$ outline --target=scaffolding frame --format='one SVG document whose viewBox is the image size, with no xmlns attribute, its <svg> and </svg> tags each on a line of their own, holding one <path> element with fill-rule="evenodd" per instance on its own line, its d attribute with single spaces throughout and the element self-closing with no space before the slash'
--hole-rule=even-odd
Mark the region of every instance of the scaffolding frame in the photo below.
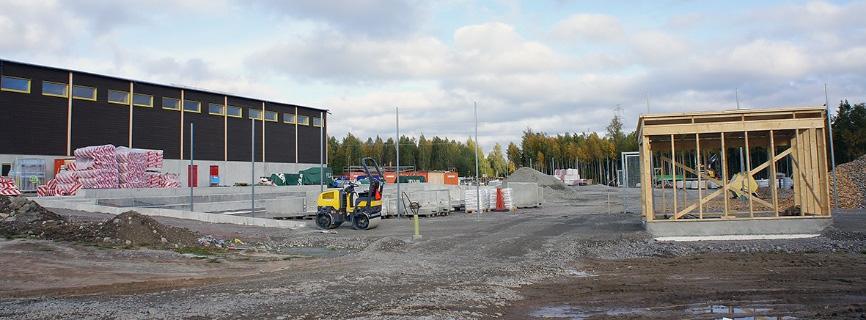
<svg viewBox="0 0 866 320">
<path fill-rule="evenodd" d="M 720 219 L 777 219 L 827 217 L 831 215 L 830 202 L 826 126 L 826 108 L 821 107 L 734 110 L 710 112 L 642 115 L 638 120 L 639 148 L 641 163 L 641 192 L 642 212 L 646 221 L 686 221 Z M 785 186 L 777 176 L 779 161 L 784 161 L 785 167 L 790 173 L 793 204 L 786 208 L 780 207 L 780 188 Z M 768 195 L 763 198 L 756 193 L 742 191 L 757 175 L 766 172 L 767 184 L 765 190 Z M 738 170 L 729 167 L 729 152 L 739 149 L 740 163 Z M 736 210 L 728 196 L 738 191 L 742 209 Z M 690 202 L 688 186 L 696 186 L 698 197 Z M 717 171 L 710 168 L 720 156 L 721 162 Z M 711 201 L 714 205 L 721 201 L 721 208 L 710 208 Z M 731 182 L 736 173 L 745 178 Z M 656 208 L 657 197 L 661 199 L 662 207 Z M 668 181 L 672 190 L 670 198 L 667 191 Z M 762 162 L 753 167 L 754 159 Z M 714 192 L 710 186 L 718 187 Z"/>
</svg>

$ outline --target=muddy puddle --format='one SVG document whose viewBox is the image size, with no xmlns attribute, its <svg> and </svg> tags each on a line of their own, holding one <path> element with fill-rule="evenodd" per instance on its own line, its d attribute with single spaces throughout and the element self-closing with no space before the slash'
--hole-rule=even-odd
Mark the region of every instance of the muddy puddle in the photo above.
<svg viewBox="0 0 866 320">
<path fill-rule="evenodd" d="M 752 320 L 792 320 L 798 318 L 786 315 L 784 311 L 780 311 L 785 306 L 754 305 L 694 304 L 685 306 L 652 308 L 596 308 L 565 305 L 547 306 L 536 309 L 530 313 L 530 317 L 548 319 L 566 319 L 575 320 L 613 318 L 631 318 L 654 317 L 669 315 L 685 316 L 692 319 L 713 319 Z"/>
</svg>

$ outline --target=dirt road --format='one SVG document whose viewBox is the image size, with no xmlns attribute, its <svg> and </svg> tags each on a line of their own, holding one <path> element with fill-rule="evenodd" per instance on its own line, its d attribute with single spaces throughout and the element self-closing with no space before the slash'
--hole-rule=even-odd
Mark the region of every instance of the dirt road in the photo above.
<svg viewBox="0 0 866 320">
<path fill-rule="evenodd" d="M 605 192 L 583 193 L 584 200 L 564 201 L 515 214 L 455 215 L 422 219 L 422 241 L 411 241 L 411 222 L 407 219 L 385 220 L 376 230 L 360 231 L 340 227 L 335 235 L 314 229 L 286 230 L 201 224 L 162 218 L 158 220 L 215 235 L 240 237 L 253 245 L 248 253 L 268 258 L 251 258 L 233 254 L 202 259 L 170 252 L 153 253 L 148 250 L 101 250 L 75 244 L 19 240 L 0 242 L 0 268 L 16 271 L 0 273 L 0 284 L 13 284 L 0 292 L 0 317 L 23 319 L 66 318 L 112 318 L 135 319 L 170 318 L 359 319 L 490 319 L 562 318 L 567 319 L 637 318 L 720 318 L 729 313 L 804 318 L 862 317 L 866 306 L 866 214 L 836 214 L 836 227 L 813 239 L 677 243 L 655 242 L 643 230 L 638 214 L 608 213 Z M 66 211 L 61 214 L 87 220 L 90 213 Z M 33 246 L 49 246 L 55 251 L 41 251 Z"/>
</svg>

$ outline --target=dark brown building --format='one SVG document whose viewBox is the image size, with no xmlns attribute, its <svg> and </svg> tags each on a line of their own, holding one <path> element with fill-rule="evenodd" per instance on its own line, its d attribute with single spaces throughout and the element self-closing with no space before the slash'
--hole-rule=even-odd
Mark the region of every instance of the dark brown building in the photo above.
<svg viewBox="0 0 866 320">
<path fill-rule="evenodd" d="M 202 90 L 144 82 L 71 70 L 0 60 L 0 115 L 0 155 L 57 156 L 70 156 L 76 148 L 93 145 L 111 144 L 139 148 L 164 150 L 165 159 L 184 160 L 190 157 L 190 125 L 194 123 L 194 159 L 206 161 L 251 161 L 251 125 L 255 125 L 255 158 L 256 162 L 296 164 L 318 164 L 320 160 L 320 135 L 326 132 L 326 110 Z"/>
</svg>

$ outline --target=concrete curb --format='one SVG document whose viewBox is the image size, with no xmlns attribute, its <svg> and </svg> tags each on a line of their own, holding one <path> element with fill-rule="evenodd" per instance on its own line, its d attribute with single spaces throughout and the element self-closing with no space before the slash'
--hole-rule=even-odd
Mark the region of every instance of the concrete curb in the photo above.
<svg viewBox="0 0 866 320">
<path fill-rule="evenodd" d="M 828 217 L 807 217 L 801 218 L 755 219 L 717 220 L 690 220 L 645 222 L 646 230 L 656 238 L 669 237 L 695 237 L 730 236 L 781 235 L 820 234 L 824 229 L 832 224 L 832 219 Z"/>
<path fill-rule="evenodd" d="M 264 218 L 245 217 L 229 215 L 168 209 L 148 208 L 124 208 L 96 205 L 91 203 L 81 202 L 57 201 L 42 201 L 35 197 L 34 200 L 41 205 L 51 208 L 56 208 L 113 214 L 117 215 L 127 211 L 135 211 L 148 216 L 158 216 L 200 221 L 211 223 L 222 223 L 255 226 L 294 229 L 298 229 L 306 226 L 306 222 L 268 219 Z"/>
</svg>

